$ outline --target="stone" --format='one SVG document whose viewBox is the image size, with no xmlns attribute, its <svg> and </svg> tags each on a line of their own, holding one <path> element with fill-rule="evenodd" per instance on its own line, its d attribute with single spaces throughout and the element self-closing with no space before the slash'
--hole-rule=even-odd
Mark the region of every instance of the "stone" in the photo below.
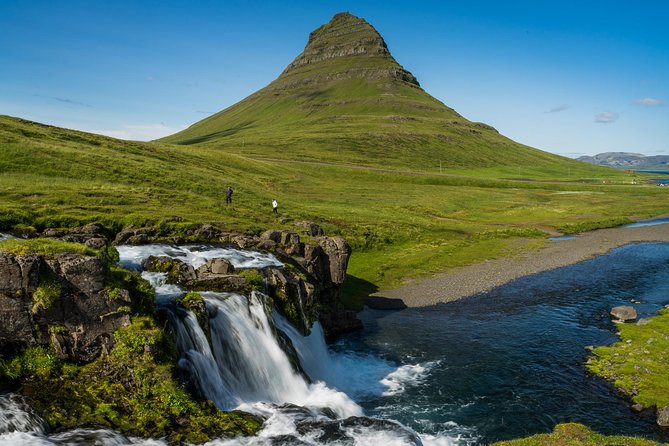
<svg viewBox="0 0 669 446">
<path fill-rule="evenodd" d="M 153 272 L 162 272 L 167 273 L 167 283 L 176 284 L 185 284 L 196 279 L 197 275 L 196 272 L 192 266 L 177 259 L 165 256 L 149 256 L 143 263 L 142 265 L 145 270 Z"/>
<path fill-rule="evenodd" d="M 248 283 L 245 277 L 237 275 L 211 274 L 204 277 L 191 280 L 185 284 L 189 290 L 198 291 L 239 292 L 243 292 L 247 290 Z"/>
<path fill-rule="evenodd" d="M 319 244 L 322 248 L 327 260 L 328 269 L 325 273 L 332 284 L 341 285 L 344 283 L 346 276 L 346 271 L 351 252 L 350 246 L 344 238 L 340 237 L 323 237 L 319 239 Z"/>
<path fill-rule="evenodd" d="M 632 411 L 637 412 L 641 412 L 646 408 L 641 404 L 633 404 L 631 407 Z"/>
<path fill-rule="evenodd" d="M 656 420 L 657 424 L 658 425 L 662 427 L 669 427 L 669 406 L 665 406 L 657 408 L 657 416 Z"/>
<path fill-rule="evenodd" d="M 4 253 L 0 257 L 0 351 L 6 354 L 18 353 L 30 345 L 50 346 L 60 358 L 71 361 L 84 362 L 91 361 L 113 346 L 113 334 L 117 329 L 130 324 L 130 316 L 121 308 L 130 304 L 130 293 L 126 290 L 117 290 L 112 300 L 103 285 L 107 269 L 98 257 L 71 253 L 63 253 L 47 256 L 23 255 L 16 256 Z M 46 305 L 35 305 L 33 295 L 45 281 L 59 283 L 58 294 Z"/>
<path fill-rule="evenodd" d="M 651 321 L 650 319 L 646 318 L 642 318 L 637 321 L 637 325 L 646 325 L 650 323 Z"/>
<path fill-rule="evenodd" d="M 313 222 L 309 221 L 302 221 L 300 222 L 296 222 L 295 225 L 301 227 L 305 228 L 305 234 L 313 237 L 324 236 L 325 234 L 322 228 L 317 224 Z"/>
<path fill-rule="evenodd" d="M 224 274 L 229 274 L 234 272 L 234 267 L 228 260 L 221 258 L 215 258 L 213 259 L 209 259 L 205 264 L 201 266 L 196 270 L 196 274 L 198 278 L 202 278 L 206 275 L 215 274 L 213 275 Z"/>
<path fill-rule="evenodd" d="M 85 241 L 85 245 L 88 247 L 95 249 L 101 249 L 106 246 L 107 242 L 106 238 L 94 237 Z"/>
<path fill-rule="evenodd" d="M 260 239 L 263 240 L 270 240 L 276 243 L 280 243 L 281 241 L 281 231 L 275 230 L 267 230 L 260 235 Z"/>
<path fill-rule="evenodd" d="M 637 312 L 633 307 L 629 306 L 618 306 L 611 309 L 610 314 L 615 322 L 623 322 L 632 321 L 637 318 Z"/>
</svg>

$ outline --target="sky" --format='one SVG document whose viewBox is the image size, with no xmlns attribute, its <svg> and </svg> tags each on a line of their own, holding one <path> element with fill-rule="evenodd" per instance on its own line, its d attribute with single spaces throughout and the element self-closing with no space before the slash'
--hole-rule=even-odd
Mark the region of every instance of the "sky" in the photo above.
<svg viewBox="0 0 669 446">
<path fill-rule="evenodd" d="M 381 33 L 395 59 L 416 76 L 426 91 L 472 121 L 485 122 L 520 143 L 569 157 L 613 151 L 669 156 L 669 0 L 452 1 L 345 1 L 323 0 L 297 1 L 204 1 L 0 0 L 0 114 L 127 139 L 150 140 L 171 134 L 233 104 L 273 81 L 303 49 L 311 31 L 345 10 L 365 19 Z"/>
</svg>

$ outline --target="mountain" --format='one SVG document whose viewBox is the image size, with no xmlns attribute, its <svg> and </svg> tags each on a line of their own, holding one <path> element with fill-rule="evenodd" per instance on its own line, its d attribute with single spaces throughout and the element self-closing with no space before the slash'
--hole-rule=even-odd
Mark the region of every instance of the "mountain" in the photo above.
<svg viewBox="0 0 669 446">
<path fill-rule="evenodd" d="M 381 35 L 366 21 L 347 13 L 340 13 L 311 33 L 304 51 L 270 84 L 239 102 L 191 126 L 185 130 L 161 140 L 165 142 L 187 145 L 202 145 L 259 158 L 275 158 L 389 167 L 399 167 L 414 170 L 432 169 L 440 165 L 453 168 L 480 168 L 506 166 L 529 166 L 533 168 L 565 166 L 573 161 L 519 144 L 501 135 L 489 125 L 469 121 L 422 89 L 416 77 L 394 59 Z"/>
<path fill-rule="evenodd" d="M 669 169 L 669 155 L 663 155 L 647 156 L 638 153 L 622 152 L 606 152 L 591 156 L 582 156 L 577 159 L 590 164 L 617 168 L 634 169 L 649 169 L 656 168 Z"/>
</svg>

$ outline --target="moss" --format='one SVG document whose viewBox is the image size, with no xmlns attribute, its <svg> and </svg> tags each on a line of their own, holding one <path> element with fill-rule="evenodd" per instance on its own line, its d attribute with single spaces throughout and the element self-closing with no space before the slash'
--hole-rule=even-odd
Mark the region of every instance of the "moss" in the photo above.
<svg viewBox="0 0 669 446">
<path fill-rule="evenodd" d="M 259 271 L 255 269 L 249 269 L 245 270 L 240 270 L 237 274 L 245 278 L 247 282 L 248 292 L 255 291 L 265 292 L 265 280 L 263 274 Z"/>
<path fill-rule="evenodd" d="M 586 366 L 589 371 L 602 377 L 613 383 L 616 387 L 629 396 L 632 401 L 646 407 L 659 406 L 669 406 L 669 368 L 665 366 L 669 361 L 669 309 L 664 309 L 644 324 L 621 324 L 617 325 L 620 341 L 610 346 L 597 347 L 594 351 L 594 356 L 589 358 Z"/>
<path fill-rule="evenodd" d="M 45 311 L 49 309 L 59 300 L 61 293 L 61 284 L 54 280 L 49 280 L 40 284 L 33 294 L 33 303 L 31 311 L 35 315 L 39 310 Z"/>
<path fill-rule="evenodd" d="M 280 312 L 291 322 L 294 327 L 304 330 L 306 329 L 303 322 L 299 311 L 295 303 L 285 292 L 280 289 L 276 289 L 273 296 L 275 302 Z"/>
<path fill-rule="evenodd" d="M 0 241 L 0 252 L 4 252 L 16 255 L 26 255 L 30 254 L 41 255 L 52 255 L 60 253 L 73 253 L 85 255 L 97 255 L 96 251 L 82 244 L 66 242 L 58 240 L 46 238 L 38 238 L 36 239 L 9 239 Z"/>
<path fill-rule="evenodd" d="M 60 362 L 54 354 L 42 347 L 38 346 L 34 346 L 28 348 L 22 353 L 8 360 L 0 360 L 0 380 L 13 380 L 33 378 L 41 379 L 50 377 L 60 370 Z"/>
<path fill-rule="evenodd" d="M 83 366 L 64 364 L 58 371 L 52 368 L 49 373 L 39 375 L 24 384 L 23 391 L 31 404 L 53 429 L 70 429 L 82 426 L 104 427 L 117 430 L 128 435 L 157 438 L 164 438 L 173 443 L 201 443 L 222 435 L 248 435 L 256 433 L 262 424 L 258 419 L 240 412 L 222 413 L 209 402 L 198 402 L 192 399 L 174 379 L 174 347 L 170 338 L 149 317 L 137 317 L 130 326 L 119 330 L 115 334 L 116 344 L 109 355 Z"/>
<path fill-rule="evenodd" d="M 67 333 L 68 329 L 67 331 L 66 327 L 59 325 L 55 325 L 53 326 L 49 326 L 48 331 L 51 334 L 62 334 Z"/>
<path fill-rule="evenodd" d="M 152 315 L 155 309 L 155 290 L 147 280 L 143 279 L 139 273 L 129 271 L 123 268 L 117 267 L 111 267 L 109 270 L 105 279 L 105 286 L 108 291 L 112 293 L 111 298 L 121 296 L 121 289 L 125 289 L 129 291 L 131 301 L 130 305 L 133 314 Z"/>
<path fill-rule="evenodd" d="M 661 443 L 641 438 L 620 436 L 606 436 L 595 432 L 583 425 L 575 423 L 558 424 L 552 433 L 548 434 L 540 434 L 524 438 L 498 442 L 492 444 L 492 446 L 586 446 L 590 445 L 594 446 L 598 445 L 635 446 L 659 446 Z"/>
</svg>

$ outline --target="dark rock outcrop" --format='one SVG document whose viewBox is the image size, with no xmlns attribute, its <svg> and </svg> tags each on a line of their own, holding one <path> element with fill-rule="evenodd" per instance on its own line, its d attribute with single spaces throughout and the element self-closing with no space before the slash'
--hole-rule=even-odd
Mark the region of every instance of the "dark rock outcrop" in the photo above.
<svg viewBox="0 0 669 446">
<path fill-rule="evenodd" d="M 18 255 L 0 253 L 0 351 L 9 354 L 20 351 L 31 345 L 50 345 L 61 358 L 76 361 L 89 361 L 110 349 L 113 343 L 113 332 L 119 328 L 128 325 L 130 321 L 127 310 L 130 300 L 127 290 L 116 289 L 112 295 L 104 286 L 106 271 L 103 263 L 98 257 L 75 254 L 57 254 L 52 256 Z"/>
</svg>

